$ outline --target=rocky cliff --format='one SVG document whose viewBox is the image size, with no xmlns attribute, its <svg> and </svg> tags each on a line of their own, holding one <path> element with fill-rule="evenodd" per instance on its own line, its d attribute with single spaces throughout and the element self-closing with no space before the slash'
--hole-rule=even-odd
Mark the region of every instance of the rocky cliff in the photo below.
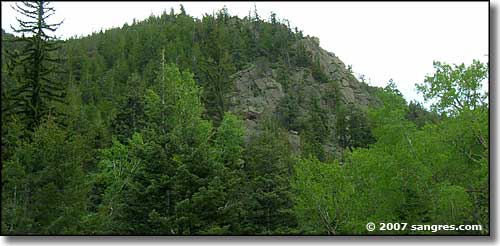
<svg viewBox="0 0 500 246">
<path fill-rule="evenodd" d="M 297 49 L 302 48 L 307 52 L 312 65 L 303 67 L 297 66 L 279 66 L 270 63 L 265 59 L 256 61 L 245 69 L 238 72 L 232 76 L 235 87 L 230 96 L 230 110 L 245 119 L 248 135 L 259 132 L 259 123 L 263 117 L 271 115 L 279 117 L 285 115 L 293 115 L 293 117 L 285 117 L 285 127 L 289 132 L 289 140 L 295 150 L 299 151 L 301 144 L 301 131 L 300 122 L 306 121 L 310 117 L 316 106 L 325 115 L 324 124 L 329 130 L 329 136 L 325 136 L 326 140 L 323 145 L 326 151 L 333 153 L 339 150 L 335 134 L 336 110 L 340 104 L 351 104 L 363 109 L 370 105 L 377 104 L 377 99 L 370 91 L 370 87 L 358 81 L 335 54 L 322 49 L 319 45 L 318 39 L 309 37 L 298 41 L 293 45 Z M 283 112 L 291 109 L 294 112 Z"/>
</svg>

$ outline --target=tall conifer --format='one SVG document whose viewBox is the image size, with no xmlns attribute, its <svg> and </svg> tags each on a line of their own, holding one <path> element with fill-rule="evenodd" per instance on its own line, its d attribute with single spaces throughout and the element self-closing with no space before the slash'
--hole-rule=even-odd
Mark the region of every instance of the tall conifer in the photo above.
<svg viewBox="0 0 500 246">
<path fill-rule="evenodd" d="M 25 119 L 29 129 L 34 129 L 40 122 L 44 115 L 58 113 L 53 110 L 51 102 L 64 102 L 65 92 L 64 87 L 61 82 L 56 80 L 53 75 L 57 72 L 58 64 L 62 61 L 53 55 L 60 47 L 56 38 L 47 33 L 54 32 L 63 22 L 52 24 L 47 23 L 47 19 L 55 13 L 54 7 L 49 6 L 48 2 L 44 1 L 32 2 L 25 1 L 20 4 L 16 3 L 14 9 L 24 17 L 23 19 L 16 18 L 19 24 L 18 28 L 10 27 L 21 36 L 16 38 L 12 41 L 22 43 L 20 52 L 9 52 L 10 63 L 9 70 L 13 71 L 15 70 L 20 71 L 19 76 L 16 76 L 18 86 L 9 93 L 9 98 L 12 102 L 6 110 L 10 114 L 16 114 Z"/>
</svg>

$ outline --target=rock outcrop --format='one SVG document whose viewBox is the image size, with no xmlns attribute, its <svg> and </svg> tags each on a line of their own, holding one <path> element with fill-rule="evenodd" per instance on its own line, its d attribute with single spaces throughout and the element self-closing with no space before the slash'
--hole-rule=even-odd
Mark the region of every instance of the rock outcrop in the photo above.
<svg viewBox="0 0 500 246">
<path fill-rule="evenodd" d="M 264 62 L 257 62 L 231 76 L 234 82 L 234 90 L 230 97 L 230 111 L 244 118 L 248 135 L 259 131 L 259 123 L 263 115 L 275 115 L 279 113 L 280 103 L 288 97 L 298 102 L 295 113 L 299 120 L 308 117 L 315 101 L 319 102 L 320 109 L 326 112 L 326 124 L 334 130 L 336 120 L 335 115 L 337 104 L 342 103 L 347 104 L 351 103 L 363 107 L 376 103 L 377 99 L 367 91 L 366 86 L 361 84 L 346 67 L 344 63 L 334 54 L 323 49 L 319 45 L 319 40 L 312 38 L 306 38 L 299 41 L 294 45 L 302 45 L 312 57 L 312 61 L 319 61 L 320 68 L 324 75 L 328 78 L 328 82 L 320 81 L 314 78 L 312 70 L 307 67 L 289 67 L 286 72 L 287 76 L 286 81 L 279 77 L 280 68 Z M 301 142 L 301 132 L 294 129 L 289 129 L 289 141 L 295 151 L 299 151 Z M 325 151 L 335 152 L 337 148 L 334 131 L 331 131 L 331 136 L 326 136 L 329 140 L 324 145 Z"/>
</svg>

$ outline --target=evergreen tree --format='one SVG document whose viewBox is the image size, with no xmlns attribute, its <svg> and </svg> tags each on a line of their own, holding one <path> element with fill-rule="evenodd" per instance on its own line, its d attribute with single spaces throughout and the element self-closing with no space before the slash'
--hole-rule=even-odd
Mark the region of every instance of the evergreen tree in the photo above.
<svg viewBox="0 0 500 246">
<path fill-rule="evenodd" d="M 378 99 L 368 98 L 368 107 L 341 102 L 343 76 L 342 71 L 333 73 L 336 80 L 331 81 L 324 72 L 313 48 L 296 27 L 295 33 L 272 12 L 269 21 L 261 19 L 256 10 L 243 19 L 230 15 L 226 8 L 200 19 L 189 16 L 182 7 L 178 14 L 171 12 L 89 35 L 69 39 L 61 44 L 47 33 L 56 29 L 60 24 L 46 24 L 55 10 L 42 1 L 19 4 L 16 8 L 24 17 L 17 32 L 25 35 L 17 37 L 2 32 L 3 43 L 2 60 L 2 183 L 2 214 L 1 229 L 4 234 L 224 235 L 317 234 L 371 234 L 366 230 L 365 223 L 402 221 L 412 224 L 481 224 L 484 231 L 469 234 L 489 234 L 489 135 L 487 94 L 481 91 L 481 82 L 487 78 L 487 64 L 474 61 L 469 67 L 435 63 L 436 71 L 417 87 L 427 100 L 433 100 L 433 113 L 429 112 L 417 102 L 407 103 L 392 81 L 384 88 L 351 84 L 356 97 L 366 91 Z M 234 88 L 233 80 L 251 79 L 260 76 L 249 94 L 246 119 L 242 122 L 239 96 L 231 93 L 245 88 L 245 82 Z M 59 63 L 56 55 L 68 57 L 66 63 Z M 281 84 L 282 89 L 270 86 L 273 80 Z M 311 76 L 318 84 L 306 84 Z M 415 233 L 407 231 L 387 231 L 387 233 Z M 54 120 L 66 123 L 65 127 L 55 124 Z M 65 87 L 59 81 L 69 81 Z M 227 99 L 234 97 L 234 105 Z"/>
<path fill-rule="evenodd" d="M 337 114 L 336 131 L 339 145 L 343 148 L 348 148 L 352 151 L 353 148 L 367 148 L 369 144 L 375 143 L 375 141 L 368 123 L 366 115 L 362 110 L 353 104 L 348 104 L 346 105 L 342 104 L 337 107 Z"/>
<path fill-rule="evenodd" d="M 203 48 L 206 52 L 204 56 L 200 61 L 200 68 L 204 75 L 201 79 L 204 87 L 204 100 L 207 108 L 207 112 L 217 125 L 222 120 L 224 113 L 228 108 L 228 94 L 233 88 L 233 84 L 230 77 L 235 71 L 234 63 L 229 52 L 231 42 L 227 27 L 225 23 L 229 17 L 227 12 L 223 8 L 218 14 L 216 20 L 211 17 L 205 17 L 204 19 L 207 23 L 207 38 L 203 44 Z"/>
<path fill-rule="evenodd" d="M 415 101 L 411 101 L 408 106 L 408 111 L 405 117 L 409 120 L 414 122 L 417 126 L 417 127 L 421 128 L 426 124 L 431 123 L 436 124 L 440 120 L 440 116 L 435 112 L 430 112 L 423 107 L 419 102 Z"/>
<path fill-rule="evenodd" d="M 54 37 L 49 36 L 48 32 L 54 32 L 62 23 L 51 24 L 47 23 L 47 19 L 55 13 L 54 8 L 49 6 L 49 3 L 45 1 L 31 2 L 25 1 L 22 5 L 16 4 L 15 10 L 23 16 L 26 20 L 18 20 L 20 28 L 11 27 L 14 31 L 22 36 L 15 39 L 15 42 L 22 42 L 23 46 L 19 53 L 9 53 L 12 65 L 9 69 L 14 70 L 17 66 L 21 67 L 22 73 L 18 78 L 18 87 L 9 93 L 9 98 L 14 101 L 8 111 L 12 114 L 18 114 L 23 116 L 27 122 L 28 128 L 32 130 L 41 122 L 42 117 L 48 114 L 52 114 L 61 113 L 55 111 L 52 102 L 63 102 L 65 95 L 65 86 L 53 76 L 57 69 L 57 64 L 60 63 L 60 59 L 54 57 L 54 53 L 60 48 L 59 43 Z"/>
<path fill-rule="evenodd" d="M 263 131 L 258 135 L 252 137 L 245 151 L 245 171 L 248 175 L 248 181 L 252 191 L 252 198 L 249 202 L 249 211 L 244 223 L 247 224 L 247 233 L 258 234 L 285 234 L 293 232 L 297 222 L 293 214 L 291 209 L 293 205 L 292 194 L 290 183 L 292 172 L 293 161 L 289 144 L 282 129 L 272 122 L 269 121 L 263 125 Z"/>
<path fill-rule="evenodd" d="M 89 152 L 81 136 L 72 134 L 58 126 L 51 119 L 36 127 L 31 140 L 20 140 L 10 159 L 3 163 L 2 178 L 2 232 L 8 234 L 73 234 L 81 232 L 80 222 L 86 210 L 87 200 L 87 188 L 85 182 L 85 176 L 82 167 Z"/>
</svg>

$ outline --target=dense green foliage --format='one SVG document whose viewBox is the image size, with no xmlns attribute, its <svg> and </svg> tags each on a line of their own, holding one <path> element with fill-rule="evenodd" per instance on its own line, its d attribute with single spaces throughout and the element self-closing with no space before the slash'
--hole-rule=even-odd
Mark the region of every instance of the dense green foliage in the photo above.
<svg viewBox="0 0 500 246">
<path fill-rule="evenodd" d="M 436 123 L 428 123 L 420 128 L 413 122 L 404 117 L 408 112 L 407 104 L 393 84 L 389 84 L 379 96 L 383 103 L 381 107 L 374 108 L 369 112 L 374 136 L 377 141 L 366 148 L 356 148 L 349 152 L 344 165 L 339 166 L 338 162 L 322 163 L 315 159 L 301 158 L 295 168 L 294 186 L 297 193 L 297 217 L 300 218 L 302 232 L 320 234 L 351 234 L 366 233 L 365 225 L 369 222 L 405 222 L 411 224 L 480 224 L 484 227 L 482 233 L 488 233 L 489 216 L 488 211 L 488 105 L 472 105 L 475 109 L 458 112 L 455 117 L 446 118 Z M 462 234 L 466 232 L 448 231 L 443 234 Z M 408 231 L 385 231 L 390 234 L 399 233 L 408 233 Z"/>
<path fill-rule="evenodd" d="M 243 19 L 229 15 L 227 8 L 199 19 L 191 17 L 182 9 L 179 14 L 172 12 L 91 35 L 57 42 L 43 32 L 27 37 L 17 37 L 3 33 L 2 48 L 2 85 L 2 219 L 1 230 L 3 234 L 37 234 L 190 235 L 369 234 L 365 227 L 367 222 L 406 222 L 412 224 L 482 224 L 482 232 L 442 232 L 454 234 L 489 234 L 489 138 L 487 98 L 480 89 L 481 80 L 487 78 L 487 66 L 476 61 L 469 67 L 435 63 L 437 72 L 417 88 L 433 103 L 434 112 L 429 112 L 418 102 L 407 103 L 392 82 L 385 88 L 370 88 L 381 103 L 367 107 L 341 101 L 339 84 L 327 77 L 318 59 L 314 59 L 299 42 L 303 34 L 272 14 L 268 21 L 263 21 L 256 11 Z M 230 95 L 235 87 L 231 75 L 255 64 L 264 70 L 269 66 L 278 67 L 278 80 L 284 91 L 288 90 L 290 69 L 307 68 L 315 80 L 336 87 L 331 99 L 336 118 L 330 119 L 319 98 L 310 98 L 311 108 L 306 116 L 298 113 L 301 96 L 290 93 L 278 103 L 276 114 L 262 115 L 255 130 L 250 132 L 242 116 L 230 112 Z M 44 14 L 36 29 L 52 31 L 56 27 L 46 24 Z M 53 11 L 44 1 L 37 5 L 40 13 Z M 32 98 L 31 111 L 13 109 L 27 106 L 22 101 Z M 297 152 L 292 145 L 292 136 L 301 140 Z M 56 59 L 63 73 L 57 73 L 52 66 Z M 385 233 L 417 233 L 406 230 Z M 41 94 L 32 94 L 38 90 L 46 90 Z"/>
</svg>

